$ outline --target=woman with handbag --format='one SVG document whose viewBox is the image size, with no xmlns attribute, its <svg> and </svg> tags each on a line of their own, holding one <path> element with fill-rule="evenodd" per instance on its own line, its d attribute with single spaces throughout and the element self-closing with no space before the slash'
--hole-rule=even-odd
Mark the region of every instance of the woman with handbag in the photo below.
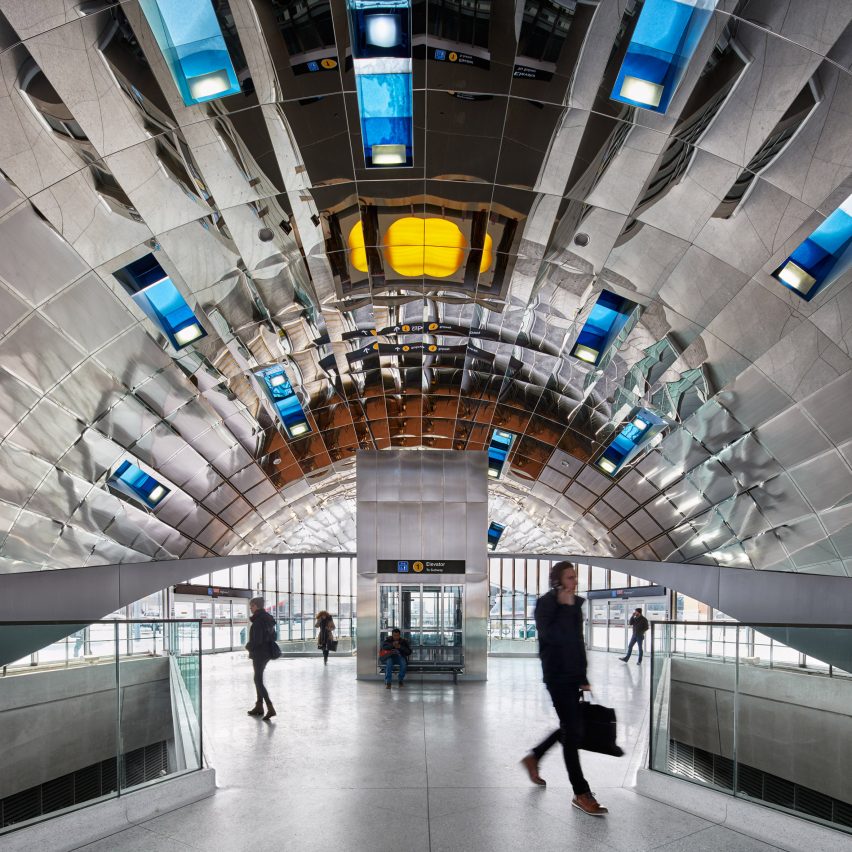
<svg viewBox="0 0 852 852">
<path fill-rule="evenodd" d="M 318 647 L 323 653 L 324 664 L 327 665 L 329 652 L 336 651 L 337 646 L 337 642 L 334 638 L 334 634 L 335 624 L 332 616 L 327 610 L 322 610 L 317 614 L 315 625 L 318 631 L 317 642 L 318 640 Z"/>
</svg>

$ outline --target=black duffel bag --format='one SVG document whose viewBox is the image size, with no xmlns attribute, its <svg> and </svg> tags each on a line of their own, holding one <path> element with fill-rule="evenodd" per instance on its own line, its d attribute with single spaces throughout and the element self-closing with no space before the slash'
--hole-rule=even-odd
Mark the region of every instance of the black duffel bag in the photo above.
<svg viewBox="0 0 852 852">
<path fill-rule="evenodd" d="M 584 700 L 584 693 L 580 694 L 580 713 L 582 728 L 582 734 L 579 749 L 615 756 L 621 756 L 625 753 L 616 743 L 617 728 L 615 711 L 611 708 L 598 704 L 591 703 Z"/>
</svg>

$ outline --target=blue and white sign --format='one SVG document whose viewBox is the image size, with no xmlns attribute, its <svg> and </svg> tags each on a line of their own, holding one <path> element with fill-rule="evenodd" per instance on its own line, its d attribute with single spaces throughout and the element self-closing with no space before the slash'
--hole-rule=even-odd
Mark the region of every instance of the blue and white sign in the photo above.
<svg viewBox="0 0 852 852">
<path fill-rule="evenodd" d="M 409 561 L 397 561 L 397 573 L 405 573 L 409 572 Z"/>
</svg>

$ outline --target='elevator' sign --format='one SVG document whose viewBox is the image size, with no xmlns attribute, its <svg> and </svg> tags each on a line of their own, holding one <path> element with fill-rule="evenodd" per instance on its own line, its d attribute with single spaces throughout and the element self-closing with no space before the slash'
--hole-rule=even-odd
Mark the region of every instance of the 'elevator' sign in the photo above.
<svg viewBox="0 0 852 852">
<path fill-rule="evenodd" d="M 379 559 L 377 563 L 377 573 L 382 574 L 465 574 L 465 560 L 399 560 Z"/>
</svg>

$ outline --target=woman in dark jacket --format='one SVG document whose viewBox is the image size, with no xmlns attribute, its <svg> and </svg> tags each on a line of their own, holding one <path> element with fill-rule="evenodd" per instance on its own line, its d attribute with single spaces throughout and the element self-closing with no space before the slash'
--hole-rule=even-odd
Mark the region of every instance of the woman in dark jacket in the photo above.
<svg viewBox="0 0 852 852">
<path fill-rule="evenodd" d="M 334 638 L 334 634 L 335 624 L 332 616 L 329 612 L 322 610 L 317 614 L 315 625 L 318 631 L 317 641 L 318 647 L 323 653 L 324 664 L 327 664 L 329 652 Z"/>
<path fill-rule="evenodd" d="M 254 716 L 263 716 L 263 721 L 268 721 L 277 714 L 270 699 L 263 680 L 264 670 L 272 655 L 271 644 L 276 641 L 275 619 L 265 610 L 265 601 L 261 596 L 250 599 L 249 605 L 251 626 L 246 647 L 253 664 L 256 693 L 256 704 L 247 714 Z M 264 700 L 268 707 L 264 716 Z"/>
</svg>

